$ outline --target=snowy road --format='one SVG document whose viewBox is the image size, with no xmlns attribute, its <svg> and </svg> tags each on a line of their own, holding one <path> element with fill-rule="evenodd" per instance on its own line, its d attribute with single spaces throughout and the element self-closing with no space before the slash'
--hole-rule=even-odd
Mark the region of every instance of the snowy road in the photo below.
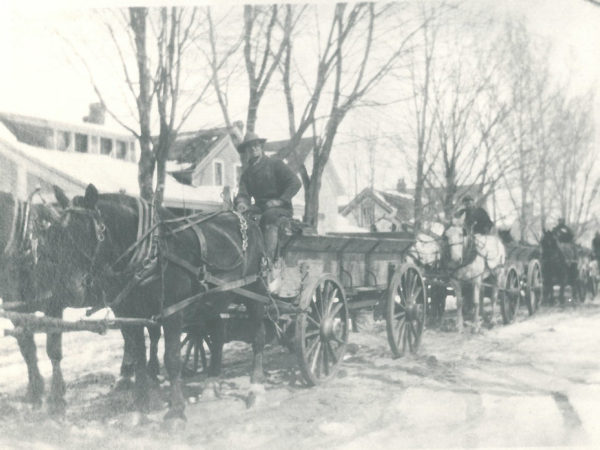
<svg viewBox="0 0 600 450">
<path fill-rule="evenodd" d="M 125 412 L 131 396 L 108 394 L 119 368 L 121 344 L 118 332 L 103 337 L 84 333 L 65 337 L 65 357 L 63 365 L 68 388 L 69 413 L 63 422 L 50 421 L 43 411 L 32 411 L 16 399 L 24 390 L 25 370 L 12 339 L 0 339 L 0 413 L 3 417 L 0 426 L 0 447 L 5 448 L 36 445 L 75 448 L 183 448 L 357 448 L 458 447 L 587 445 L 598 447 L 600 443 L 600 305 L 588 304 L 575 309 L 543 311 L 533 319 L 522 314 L 517 324 L 496 327 L 479 335 L 460 336 L 452 332 L 427 330 L 419 356 L 391 360 L 382 323 L 375 323 L 368 330 L 352 335 L 349 351 L 338 377 L 327 385 L 309 389 L 302 387 L 294 376 L 294 358 L 278 347 L 270 348 L 266 358 L 269 377 L 263 402 L 246 410 L 244 398 L 248 389 L 249 349 L 246 344 L 232 343 L 226 349 L 225 373 L 220 380 L 220 399 L 204 390 L 205 379 L 199 376 L 188 381 L 186 395 L 191 399 L 187 409 L 188 424 L 185 430 L 173 435 L 161 430 L 160 420 L 166 409 L 157 395 L 158 408 L 145 425 L 131 426 L 131 413 Z M 51 374 L 44 351 L 39 350 L 45 377 Z"/>
</svg>

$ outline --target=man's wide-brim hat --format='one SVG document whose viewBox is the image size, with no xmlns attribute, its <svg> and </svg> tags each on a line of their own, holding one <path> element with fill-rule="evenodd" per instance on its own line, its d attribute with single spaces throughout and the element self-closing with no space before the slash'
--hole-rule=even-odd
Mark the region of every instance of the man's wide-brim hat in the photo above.
<svg viewBox="0 0 600 450">
<path fill-rule="evenodd" d="M 259 137 L 256 133 L 252 132 L 248 132 L 244 138 L 244 139 L 237 147 L 238 152 L 243 150 L 256 143 L 263 144 L 266 142 L 266 139 Z"/>
</svg>

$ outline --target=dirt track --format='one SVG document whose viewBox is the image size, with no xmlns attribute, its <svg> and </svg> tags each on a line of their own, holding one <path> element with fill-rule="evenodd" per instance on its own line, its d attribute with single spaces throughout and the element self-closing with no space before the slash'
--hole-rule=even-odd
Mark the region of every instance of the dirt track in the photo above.
<svg viewBox="0 0 600 450">
<path fill-rule="evenodd" d="M 241 343 L 228 344 L 225 353 L 225 370 L 220 382 L 220 399 L 210 392 L 202 375 L 189 380 L 185 392 L 190 401 L 187 410 L 188 423 L 185 430 L 172 435 L 161 429 L 166 382 L 155 398 L 156 409 L 145 424 L 133 426 L 136 416 L 126 411 L 132 400 L 129 394 L 109 394 L 120 364 L 121 338 L 117 332 L 103 337 L 86 333 L 70 334 L 65 338 L 63 367 L 68 388 L 69 411 L 65 420 L 58 422 L 49 419 L 44 411 L 33 411 L 18 400 L 25 390 L 26 371 L 13 339 L 0 339 L 0 415 L 0 447 L 5 448 L 40 446 L 78 448 L 167 448 L 171 447 L 218 448 L 360 448 L 600 445 L 600 363 L 597 350 L 600 346 L 600 308 L 597 302 L 576 308 L 548 310 L 529 320 L 523 313 L 516 324 L 496 327 L 477 335 L 427 330 L 419 356 L 391 360 L 383 323 L 374 323 L 361 333 L 352 334 L 348 354 L 337 378 L 323 387 L 304 388 L 294 374 L 295 358 L 280 347 L 271 347 L 265 359 L 269 377 L 263 400 L 250 409 L 246 409 L 250 347 Z M 48 379 L 51 372 L 43 350 L 39 351 L 43 375 Z"/>
</svg>

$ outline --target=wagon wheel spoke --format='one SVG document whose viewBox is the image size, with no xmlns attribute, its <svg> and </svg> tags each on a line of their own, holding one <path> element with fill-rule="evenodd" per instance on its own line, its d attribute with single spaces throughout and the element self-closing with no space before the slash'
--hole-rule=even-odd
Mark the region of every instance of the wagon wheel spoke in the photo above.
<svg viewBox="0 0 600 450">
<path fill-rule="evenodd" d="M 317 338 L 316 340 L 315 338 L 308 348 L 306 352 L 307 358 L 308 360 L 312 356 L 320 341 L 321 340 Z"/>
<path fill-rule="evenodd" d="M 330 341 L 327 341 L 325 346 L 330 355 L 332 359 L 334 364 L 337 363 L 338 359 L 338 357 L 336 353 L 332 347 Z"/>
<path fill-rule="evenodd" d="M 184 361 L 187 363 L 189 361 L 193 347 L 193 343 L 191 340 L 189 335 L 187 335 L 185 341 L 187 344 L 185 352 L 185 357 Z"/>
<path fill-rule="evenodd" d="M 414 350 L 414 345 L 416 338 L 416 331 L 414 330 L 414 326 L 412 321 L 409 321 L 408 324 L 407 340 L 409 347 L 409 349 L 412 353 Z"/>
<path fill-rule="evenodd" d="M 325 315 L 325 301 L 326 303 L 325 296 L 323 290 L 324 289 L 324 285 L 319 285 L 316 291 L 316 300 L 317 308 L 319 312 L 321 320 Z"/>
<path fill-rule="evenodd" d="M 318 329 L 314 329 L 310 331 L 307 330 L 305 334 L 307 340 L 315 336 L 320 334 L 320 330 Z"/>
<path fill-rule="evenodd" d="M 311 370 L 314 373 L 316 373 L 317 366 L 320 353 L 321 341 L 317 339 L 316 344 L 316 348 L 314 351 L 314 356 L 312 357 Z"/>
<path fill-rule="evenodd" d="M 409 334 L 409 321 L 405 321 L 405 322 L 402 334 L 402 348 L 404 354 L 406 352 L 406 348 L 408 344 Z"/>
<path fill-rule="evenodd" d="M 421 286 L 417 286 L 417 287 L 413 293 L 413 297 L 412 295 L 410 304 L 417 304 L 417 300 L 421 295 L 423 292 Z"/>
<path fill-rule="evenodd" d="M 309 315 L 306 315 L 307 320 L 312 323 L 312 324 L 318 328 L 320 328 L 320 322 L 318 322 L 313 318 Z"/>
<path fill-rule="evenodd" d="M 202 340 L 200 340 L 199 345 L 200 355 L 203 368 L 203 369 L 208 367 L 206 353 Z"/>
<path fill-rule="evenodd" d="M 329 375 L 329 362 L 327 349 L 326 347 L 326 343 L 322 345 L 320 350 L 322 355 L 323 366 L 322 366 L 324 373 L 325 376 Z"/>
<path fill-rule="evenodd" d="M 401 311 L 399 312 L 394 314 L 394 319 L 398 320 L 403 320 L 405 318 L 406 314 L 406 312 L 405 311 Z"/>
<path fill-rule="evenodd" d="M 334 316 L 338 313 L 336 312 L 332 314 L 331 309 L 335 303 L 337 305 L 342 305 L 339 301 L 338 294 L 339 292 L 337 288 L 334 288 L 329 297 L 329 301 L 327 315 L 332 315 Z"/>
<path fill-rule="evenodd" d="M 194 348 L 193 367 L 194 374 L 195 372 L 196 374 L 198 369 L 199 353 L 199 343 L 197 340 Z"/>
<path fill-rule="evenodd" d="M 311 308 L 315 311 L 317 316 L 320 322 L 322 319 L 322 312 L 319 305 L 318 306 L 317 294 L 313 295 L 311 303 Z"/>
<path fill-rule="evenodd" d="M 398 335 L 397 336 L 397 345 L 399 348 L 402 344 L 401 340 L 402 340 L 404 332 L 404 329 L 406 325 L 406 320 L 402 320 L 399 325 L 397 331 Z"/>
<path fill-rule="evenodd" d="M 335 305 L 332 309 L 330 313 L 327 315 L 330 317 L 336 317 L 341 310 L 342 310 L 344 306 L 343 303 L 339 302 L 337 303 L 335 303 Z"/>
</svg>

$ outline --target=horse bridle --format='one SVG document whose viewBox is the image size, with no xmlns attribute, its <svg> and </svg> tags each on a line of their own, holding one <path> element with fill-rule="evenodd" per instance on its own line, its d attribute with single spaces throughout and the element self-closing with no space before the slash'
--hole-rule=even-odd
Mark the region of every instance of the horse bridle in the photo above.
<svg viewBox="0 0 600 450">
<path fill-rule="evenodd" d="M 91 209 L 82 207 L 72 206 L 67 208 L 63 212 L 63 222 L 69 213 L 75 213 L 87 217 L 91 219 L 95 230 L 96 244 L 93 252 L 90 256 L 80 245 L 79 246 L 71 234 L 67 233 L 68 238 L 71 240 L 77 250 L 90 264 L 89 270 L 84 274 L 84 284 L 88 287 L 92 286 L 95 278 L 98 278 L 97 272 L 97 260 L 104 242 L 105 242 L 107 229 L 100 212 L 98 208 Z"/>
</svg>

